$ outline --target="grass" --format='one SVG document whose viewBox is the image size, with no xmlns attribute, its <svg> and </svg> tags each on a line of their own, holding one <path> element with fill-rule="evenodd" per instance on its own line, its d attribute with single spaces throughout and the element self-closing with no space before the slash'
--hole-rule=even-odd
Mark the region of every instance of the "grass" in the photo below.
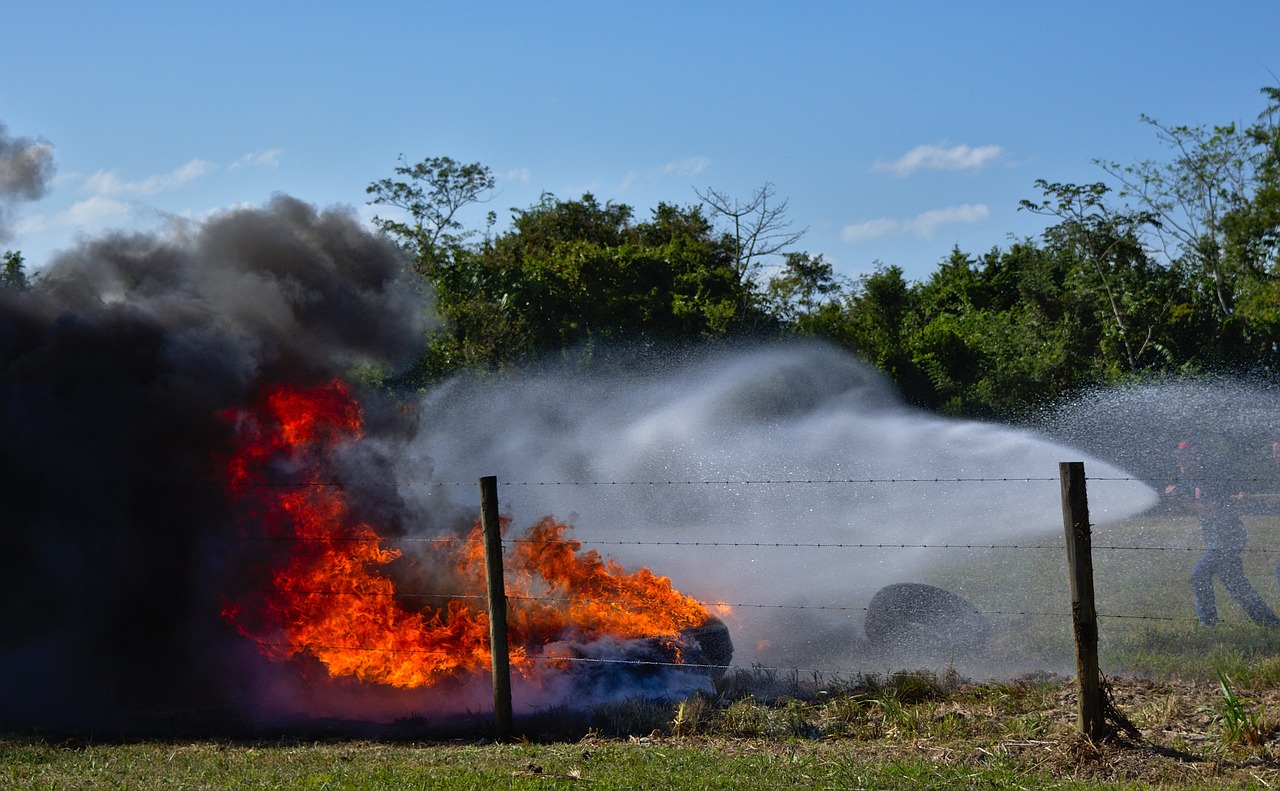
<svg viewBox="0 0 1280 791">
<path fill-rule="evenodd" d="M 1203 546 L 1198 526 L 1193 518 L 1155 515 L 1097 527 L 1093 530 L 1093 559 L 1101 668 L 1104 673 L 1173 679 L 1214 680 L 1221 671 L 1247 686 L 1280 683 L 1280 629 L 1262 629 L 1253 624 L 1218 584 L 1217 600 L 1222 622 L 1210 629 L 1197 624 L 1188 576 Z M 1025 539 L 1024 544 L 1046 546 L 1046 550 L 996 550 L 940 575 L 932 581 L 966 596 L 983 612 L 994 613 L 989 668 L 991 678 L 1039 669 L 1074 672 L 1074 661 L 1065 552 L 1055 548 L 1064 541 L 1059 533 Z M 1243 556 L 1246 575 L 1272 607 L 1280 610 L 1280 593 L 1275 570 L 1280 553 L 1260 549 L 1280 547 L 1280 517 L 1246 516 L 1251 544 Z M 1017 580 L 1017 586 L 992 587 L 991 579 Z"/>
<path fill-rule="evenodd" d="M 1229 677 L 1224 673 L 1218 673 L 1219 687 L 1223 698 L 1220 719 L 1222 727 L 1224 744 L 1228 746 L 1235 745 L 1258 747 L 1264 746 L 1275 728 L 1265 719 L 1266 706 L 1250 699 L 1243 697 L 1235 690 Z"/>
<path fill-rule="evenodd" d="M 583 787 L 627 789 L 832 788 L 982 788 L 1032 785 L 1047 788 L 1080 788 L 1097 786 L 1030 769 L 1007 755 L 994 754 L 959 763 L 936 762 L 929 752 L 893 756 L 887 761 L 873 760 L 853 749 L 837 750 L 826 744 L 802 743 L 778 746 L 755 742 L 654 743 L 626 742 L 541 745 L 386 745 L 370 744 L 232 745 L 216 744 L 57 747 L 30 743 L 0 743 L 0 782 L 7 788 L 180 788 L 184 789 L 263 788 L 320 789 L 549 789 Z"/>
<path fill-rule="evenodd" d="M 1220 591 L 1223 624 L 1208 630 L 1195 624 L 1187 576 L 1196 551 L 1111 549 L 1105 547 L 1199 547 L 1195 521 L 1170 517 L 1147 517 L 1094 530 L 1095 564 L 1102 672 L 1108 676 L 1116 705 L 1142 732 L 1142 740 L 1095 744 L 1077 735 L 1065 564 L 1061 552 L 993 550 L 931 581 L 963 594 L 993 618 L 990 664 L 980 677 L 950 667 L 841 678 L 764 668 L 734 669 L 705 692 L 674 701 L 630 700 L 600 705 L 587 712 L 549 712 L 517 722 L 531 740 L 499 745 L 478 739 L 410 742 L 404 729 L 388 740 L 108 741 L 18 735 L 0 739 L 0 787 L 20 789 L 135 788 L 457 789 L 656 788 L 1266 788 L 1280 786 L 1276 724 L 1270 715 L 1280 707 L 1280 631 L 1255 628 Z M 1277 603 L 1273 553 L 1247 553 L 1246 572 L 1266 598 Z M 1251 546 L 1280 546 L 1280 519 L 1250 517 Z M 1017 588 L 995 588 L 991 579 L 1020 579 Z M 1026 541 L 1052 546 L 1060 535 Z"/>
<path fill-rule="evenodd" d="M 212 789 L 216 788 L 365 789 L 547 789 L 588 787 L 617 789 L 840 788 L 1179 788 L 1268 787 L 1280 782 L 1280 766 L 1265 757 L 1265 744 L 1201 740 L 1200 753 L 1152 739 L 1142 744 L 1093 744 L 1074 734 L 1069 681 L 1050 677 L 981 684 L 924 673 L 903 673 L 851 682 L 803 698 L 785 697 L 765 701 L 750 695 L 728 700 L 704 693 L 679 702 L 637 702 L 594 711 L 600 725 L 640 731 L 659 721 L 661 726 L 642 734 L 610 735 L 596 728 L 573 740 L 500 744 L 461 740 L 415 743 L 328 740 L 243 742 L 186 741 L 104 742 L 13 737 L 0 740 L 0 787 L 18 789 Z M 1223 714 L 1203 722 L 1216 727 L 1237 707 L 1241 724 L 1261 721 L 1259 702 L 1238 696 L 1229 702 L 1205 685 L 1198 699 L 1184 689 L 1175 694 L 1149 694 L 1151 708 L 1132 712 L 1148 731 L 1201 718 L 1212 707 Z"/>
<path fill-rule="evenodd" d="M 1174 788 L 1273 787 L 1280 782 L 1280 766 L 1268 752 L 1274 732 L 1264 714 L 1277 693 L 1241 695 L 1224 676 L 1216 690 L 1210 684 L 1169 686 L 1152 681 L 1117 682 L 1117 702 L 1144 732 L 1141 742 L 1091 743 L 1074 732 L 1073 682 L 1063 677 L 1040 676 L 985 683 L 968 682 L 951 673 L 906 672 L 820 684 L 819 680 L 794 678 L 796 696 L 758 697 L 742 690 L 776 688 L 777 676 L 765 671 L 739 671 L 713 691 L 677 701 L 629 701 L 595 707 L 588 730 L 573 738 L 500 744 L 475 739 L 426 742 L 327 740 L 213 741 L 106 741 L 21 737 L 0 738 L 0 786 L 7 789 L 150 788 L 430 789 L 681 788 Z M 524 719 L 517 728 L 540 725 Z"/>
</svg>

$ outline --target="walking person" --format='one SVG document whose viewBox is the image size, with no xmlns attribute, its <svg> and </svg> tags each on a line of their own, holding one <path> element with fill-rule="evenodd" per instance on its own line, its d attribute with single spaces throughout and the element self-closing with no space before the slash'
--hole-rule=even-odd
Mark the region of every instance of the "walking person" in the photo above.
<svg viewBox="0 0 1280 791">
<path fill-rule="evenodd" d="M 1203 460 L 1195 447 L 1188 441 L 1182 441 L 1175 450 L 1179 473 L 1177 481 L 1166 488 L 1165 492 L 1183 499 L 1199 521 L 1206 550 L 1193 568 L 1190 577 L 1197 615 L 1202 625 L 1213 626 L 1219 621 L 1213 580 L 1216 576 L 1231 596 L 1254 622 L 1262 626 L 1280 626 L 1280 620 L 1245 577 L 1241 554 L 1247 542 L 1247 532 L 1229 496 L 1223 495 L 1216 482 L 1205 480 Z"/>
</svg>

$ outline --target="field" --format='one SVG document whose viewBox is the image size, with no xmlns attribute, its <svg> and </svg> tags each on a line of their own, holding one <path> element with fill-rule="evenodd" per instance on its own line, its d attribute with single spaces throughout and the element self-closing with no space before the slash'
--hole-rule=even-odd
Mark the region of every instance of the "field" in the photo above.
<svg viewBox="0 0 1280 791">
<path fill-rule="evenodd" d="M 1280 634 L 1251 625 L 1222 592 L 1218 601 L 1225 622 L 1210 630 L 1195 624 L 1186 577 L 1200 541 L 1194 520 L 1151 515 L 1094 531 L 1094 551 L 1102 665 L 1116 709 L 1138 732 L 1095 744 L 1077 735 L 1074 682 L 1058 669 L 1072 664 L 1069 629 L 1063 622 L 1067 584 L 1062 550 L 976 553 L 968 566 L 933 581 L 962 593 L 996 618 L 990 665 L 1005 672 L 977 679 L 948 666 L 839 679 L 759 668 L 733 670 L 709 692 L 677 701 L 631 701 L 598 706 L 586 713 L 551 711 L 516 721 L 523 738 L 511 744 L 493 744 L 481 723 L 429 741 L 403 729 L 377 739 L 307 738 L 101 740 L 74 735 L 9 735 L 0 742 L 0 787 L 9 788 L 738 788 L 1224 788 L 1268 788 L 1280 785 Z M 1252 516 L 1245 570 L 1266 599 L 1280 605 L 1272 547 L 1280 547 L 1280 518 Z M 995 578 L 1021 580 L 1014 589 L 985 588 L 976 581 Z"/>
</svg>

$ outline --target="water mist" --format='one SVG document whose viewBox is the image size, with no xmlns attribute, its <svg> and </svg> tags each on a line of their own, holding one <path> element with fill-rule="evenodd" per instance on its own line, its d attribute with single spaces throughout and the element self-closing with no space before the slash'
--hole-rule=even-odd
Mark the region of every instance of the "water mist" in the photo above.
<svg viewBox="0 0 1280 791">
<path fill-rule="evenodd" d="M 421 404 L 421 429 L 396 476 L 407 502 L 428 510 L 441 499 L 468 501 L 478 476 L 497 475 L 502 509 L 521 527 L 548 513 L 573 522 L 576 538 L 631 567 L 643 564 L 671 578 L 677 587 L 709 603 L 727 603 L 735 647 L 734 664 L 849 671 L 864 607 L 878 588 L 893 582 L 926 581 L 966 554 L 933 548 L 939 545 L 984 545 L 1062 539 L 1058 461 L 1085 461 L 1088 476 L 1115 479 L 1090 487 L 1091 516 L 1096 524 L 1137 514 L 1156 503 L 1156 493 L 1120 468 L 1035 432 L 991 423 L 947 419 L 904 406 L 887 380 L 846 352 L 818 342 L 795 342 L 697 354 L 588 375 L 578 370 L 551 370 L 499 379 L 457 380 L 430 391 Z M 410 461 L 430 456 L 432 468 Z"/>
</svg>

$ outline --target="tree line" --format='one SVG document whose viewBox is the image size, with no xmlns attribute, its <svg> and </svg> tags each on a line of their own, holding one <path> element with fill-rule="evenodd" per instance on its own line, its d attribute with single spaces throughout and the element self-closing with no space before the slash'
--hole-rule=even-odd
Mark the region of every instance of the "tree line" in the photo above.
<svg viewBox="0 0 1280 791">
<path fill-rule="evenodd" d="M 497 180 L 487 166 L 435 156 L 413 164 L 402 157 L 392 176 L 369 184 L 366 198 L 386 213 L 373 222 L 399 244 L 434 297 L 441 324 L 429 332 L 414 366 L 383 381 L 395 389 L 418 389 L 460 371 L 499 371 L 556 355 L 592 358 L 638 344 L 658 347 L 801 335 L 830 339 L 886 373 L 913 404 L 953 415 L 1009 418 L 1087 388 L 1167 375 L 1227 372 L 1273 377 L 1280 373 L 1280 87 L 1266 87 L 1263 108 L 1253 123 L 1206 126 L 1169 125 L 1142 117 L 1169 152 L 1165 158 L 1127 164 L 1096 160 L 1108 179 L 1086 184 L 1035 182 L 1039 197 L 1022 201 L 1019 209 L 1050 218 L 1044 234 L 978 253 L 953 249 L 924 280 L 908 281 L 901 266 L 877 262 L 873 272 L 855 279 L 841 277 L 823 256 L 795 249 L 805 231 L 792 229 L 785 200 L 767 183 L 743 200 L 709 188 L 688 205 L 661 203 L 642 219 L 630 205 L 600 201 L 590 193 L 569 201 L 546 193 L 531 207 L 511 210 L 510 224 L 498 232 L 496 212 L 488 211 L 484 228 L 468 227 L 460 220 L 493 197 Z M 9 251 L 0 274 L 0 288 L 30 289 L 39 279 L 27 277 L 21 253 Z"/>
<path fill-rule="evenodd" d="M 1267 87 L 1263 111 L 1251 125 L 1177 126 L 1142 117 L 1170 152 L 1164 159 L 1127 164 L 1097 160 L 1110 179 L 1086 184 L 1034 182 L 1039 195 L 1019 207 L 1052 220 L 1042 235 L 976 254 L 955 248 L 923 281 L 908 281 L 900 265 L 878 263 L 871 275 L 842 279 L 824 257 L 793 249 L 804 232 L 791 230 L 786 208 L 769 183 L 742 201 L 708 188 L 692 205 L 661 204 L 641 220 L 632 207 L 585 196 L 567 201 L 546 193 L 528 209 L 514 210 L 510 227 L 497 234 L 492 211 L 484 231 L 463 228 L 458 212 L 489 197 L 496 183 L 489 168 L 441 157 L 398 166 L 394 176 L 369 185 L 369 203 L 398 210 L 402 218 L 374 221 L 403 246 L 436 294 L 444 326 L 429 337 L 424 355 L 399 383 L 419 386 L 462 369 L 499 369 L 552 354 L 579 353 L 617 343 L 685 343 L 795 335 L 817 336 L 845 346 L 890 376 L 910 402 L 945 413 L 1007 418 L 1089 387 L 1175 374 L 1229 372 L 1274 377 L 1280 364 L 1280 88 Z"/>
</svg>

